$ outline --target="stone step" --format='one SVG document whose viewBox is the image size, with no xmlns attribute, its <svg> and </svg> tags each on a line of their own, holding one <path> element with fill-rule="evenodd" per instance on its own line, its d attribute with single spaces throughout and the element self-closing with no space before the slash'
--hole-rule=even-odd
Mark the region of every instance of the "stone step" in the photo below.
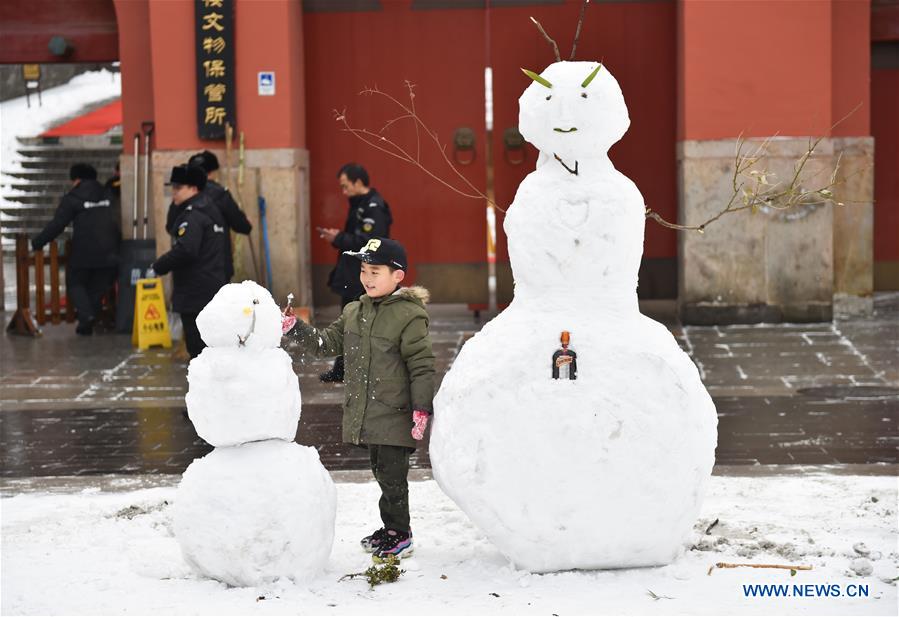
<svg viewBox="0 0 899 617">
<path fill-rule="evenodd" d="M 45 158 L 49 159 L 66 158 L 87 158 L 108 159 L 117 160 L 122 152 L 122 146 L 111 146 L 107 148 L 75 148 L 59 146 L 24 146 L 16 149 L 17 152 L 23 156 L 30 158 Z"/>
<path fill-rule="evenodd" d="M 6 204 L 0 212 L 0 218 L 3 222 L 3 234 L 7 234 L 6 221 L 37 221 L 42 225 L 49 221 L 56 212 L 56 204 L 51 205 L 23 204 Z"/>
<path fill-rule="evenodd" d="M 53 195 L 45 193 L 30 193 L 26 194 L 16 194 L 4 195 L 4 199 L 7 201 L 23 204 L 42 205 L 56 205 L 59 201 L 62 195 Z"/>
<path fill-rule="evenodd" d="M 39 216 L 38 217 L 52 216 L 56 209 L 56 204 L 50 205 L 44 204 L 22 203 L 5 203 L 0 212 L 4 221 L 12 217 Z"/>
<path fill-rule="evenodd" d="M 76 163 L 87 163 L 92 165 L 97 168 L 98 173 L 102 170 L 114 170 L 116 161 L 102 158 L 81 156 L 73 156 L 71 157 L 60 157 L 50 158 L 38 157 L 22 159 L 20 163 L 23 169 L 38 170 L 45 169 L 53 171 L 64 170 L 67 172 L 70 166 Z"/>
<path fill-rule="evenodd" d="M 49 178 L 51 179 L 40 179 L 12 182 L 8 184 L 9 188 L 18 191 L 24 191 L 32 193 L 59 193 L 60 195 L 70 190 L 71 182 L 67 179 L 63 180 Z"/>
<path fill-rule="evenodd" d="M 121 126 L 118 126 L 103 134 L 93 135 L 69 136 L 44 136 L 30 137 L 16 136 L 19 146 L 30 147 L 37 147 L 48 146 L 82 148 L 89 147 L 98 147 L 117 146 L 121 150 L 122 136 Z"/>
<path fill-rule="evenodd" d="M 50 171 L 44 170 L 24 169 L 22 170 L 4 171 L 2 174 L 11 178 L 40 181 L 45 180 L 51 180 L 68 183 L 70 182 L 67 171 L 55 170 Z"/>
</svg>

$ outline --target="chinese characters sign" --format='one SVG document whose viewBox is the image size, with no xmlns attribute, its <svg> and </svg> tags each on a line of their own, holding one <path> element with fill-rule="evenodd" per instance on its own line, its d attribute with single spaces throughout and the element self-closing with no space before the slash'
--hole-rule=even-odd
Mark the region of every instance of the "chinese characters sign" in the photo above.
<svg viewBox="0 0 899 617">
<path fill-rule="evenodd" d="M 234 39 L 233 0 L 194 0 L 196 11 L 197 114 L 198 124 L 198 134 L 201 139 L 223 139 L 225 135 L 225 123 L 236 124 L 234 80 Z"/>
</svg>

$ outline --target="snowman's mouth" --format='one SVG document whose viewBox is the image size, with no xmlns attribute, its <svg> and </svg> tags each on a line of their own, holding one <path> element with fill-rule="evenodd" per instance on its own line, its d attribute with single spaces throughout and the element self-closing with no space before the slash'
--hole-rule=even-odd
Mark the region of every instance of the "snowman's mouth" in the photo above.
<svg viewBox="0 0 899 617">
<path fill-rule="evenodd" d="M 573 127 L 568 129 L 556 128 L 553 129 L 554 131 L 562 133 L 568 133 L 577 131 L 577 127 Z"/>
<path fill-rule="evenodd" d="M 578 166 L 578 161 L 575 161 L 575 165 L 573 169 L 566 164 L 561 157 L 554 153 L 554 158 L 570 173 L 573 175 L 579 175 Z"/>
</svg>

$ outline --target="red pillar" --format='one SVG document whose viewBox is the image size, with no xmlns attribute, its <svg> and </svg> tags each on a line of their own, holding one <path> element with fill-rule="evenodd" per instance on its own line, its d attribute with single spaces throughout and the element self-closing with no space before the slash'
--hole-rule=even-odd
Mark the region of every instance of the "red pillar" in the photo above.
<svg viewBox="0 0 899 617">
<path fill-rule="evenodd" d="M 258 263 L 262 261 L 262 245 L 257 204 L 258 190 L 267 198 L 274 289 L 280 300 L 292 291 L 302 306 L 310 304 L 308 196 L 308 156 L 306 138 L 302 3 L 295 0 L 236 0 L 234 4 L 234 63 L 229 69 L 234 71 L 236 122 L 230 170 L 237 172 L 239 139 L 242 133 L 246 150 L 242 185 L 238 183 L 238 173 L 230 174 L 230 188 L 254 225 L 253 243 Z M 155 231 L 158 253 L 169 249 L 163 224 L 169 199 L 164 184 L 172 165 L 184 163 L 192 153 L 207 149 L 217 154 L 223 171 L 219 180 L 227 184 L 224 140 L 203 140 L 198 137 L 196 77 L 195 9 L 193 1 L 116 0 L 122 60 L 126 153 L 130 151 L 131 138 L 142 120 L 153 120 L 155 127 L 151 172 L 151 226 Z M 239 236 L 235 256 L 237 280 L 247 278 L 266 279 L 253 271 L 249 241 Z M 275 95 L 265 96 L 258 94 L 257 73 L 275 71 Z M 127 154 L 123 158 L 123 194 L 128 194 L 127 177 L 131 161 Z"/>
</svg>

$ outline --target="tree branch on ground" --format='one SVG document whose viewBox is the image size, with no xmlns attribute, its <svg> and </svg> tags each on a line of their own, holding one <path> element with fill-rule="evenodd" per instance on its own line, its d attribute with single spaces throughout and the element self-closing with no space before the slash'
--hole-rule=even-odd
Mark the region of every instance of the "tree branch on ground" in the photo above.
<svg viewBox="0 0 899 617">
<path fill-rule="evenodd" d="M 734 568 L 743 567 L 767 569 L 785 569 L 791 571 L 791 575 L 795 575 L 796 571 L 802 570 L 804 571 L 813 570 L 812 566 L 802 565 L 759 564 L 747 563 L 731 563 L 719 562 L 710 567 L 707 574 L 710 575 L 717 568 L 725 569 L 726 568 Z"/>
</svg>

